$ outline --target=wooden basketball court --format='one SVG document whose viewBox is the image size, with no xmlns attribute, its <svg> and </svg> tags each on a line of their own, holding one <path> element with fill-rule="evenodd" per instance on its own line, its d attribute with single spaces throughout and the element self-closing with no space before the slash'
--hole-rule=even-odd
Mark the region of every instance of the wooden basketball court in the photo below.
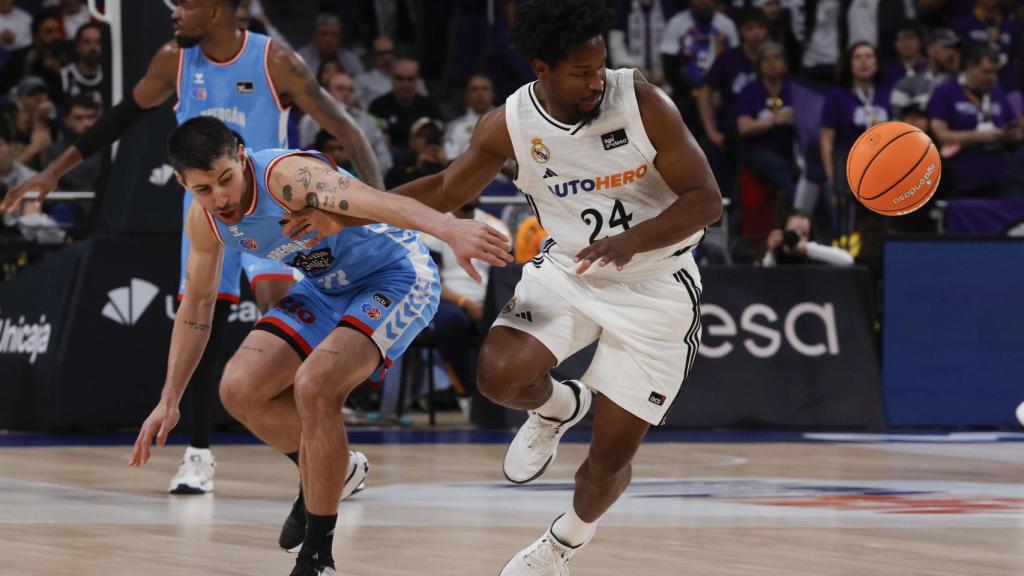
<svg viewBox="0 0 1024 576">
<path fill-rule="evenodd" d="M 573 575 L 712 575 L 789 576 L 796 575 L 1006 576 L 1024 573 L 1024 434 L 972 434 L 897 438 L 789 435 L 779 442 L 757 437 L 688 440 L 687 434 L 657 432 L 636 460 L 633 486 L 604 519 L 594 541 L 571 565 Z M 129 445 L 27 447 L 16 438 L 0 447 L 0 539 L 4 544 L 0 574 L 74 574 L 116 576 L 155 574 L 163 576 L 289 574 L 295 557 L 276 549 L 277 534 L 297 489 L 295 466 L 270 449 L 256 444 L 214 446 L 218 462 L 215 495 L 171 497 L 163 493 L 183 451 L 180 445 L 157 450 L 153 461 L 140 471 L 128 468 Z M 353 576 L 496 575 L 511 555 L 534 540 L 570 502 L 572 473 L 586 453 L 585 443 L 564 443 L 555 466 L 536 484 L 516 488 L 503 480 L 500 468 L 507 436 L 406 431 L 374 438 L 373 433 L 357 434 L 356 447 L 367 454 L 372 465 L 367 490 L 342 506 L 334 550 L 339 574 Z"/>
</svg>

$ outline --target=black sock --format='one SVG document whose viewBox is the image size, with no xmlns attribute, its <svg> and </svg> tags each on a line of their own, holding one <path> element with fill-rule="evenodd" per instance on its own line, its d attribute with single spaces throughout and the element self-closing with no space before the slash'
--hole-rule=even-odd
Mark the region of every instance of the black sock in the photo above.
<svg viewBox="0 0 1024 576">
<path fill-rule="evenodd" d="M 326 516 L 315 515 L 307 511 L 306 535 L 299 553 L 300 557 L 310 558 L 333 566 L 332 545 L 337 518 L 337 514 Z"/>
<path fill-rule="evenodd" d="M 209 341 L 200 362 L 191 378 L 188 392 L 191 396 L 189 404 L 190 412 L 190 446 L 202 449 L 209 449 L 215 399 L 221 374 L 220 371 L 224 357 L 223 345 L 225 328 L 230 309 L 230 301 L 219 300 L 215 306 Z"/>
<path fill-rule="evenodd" d="M 289 453 L 285 453 L 285 456 L 295 463 L 296 466 L 299 466 L 299 451 L 294 451 L 296 452 Z"/>
</svg>

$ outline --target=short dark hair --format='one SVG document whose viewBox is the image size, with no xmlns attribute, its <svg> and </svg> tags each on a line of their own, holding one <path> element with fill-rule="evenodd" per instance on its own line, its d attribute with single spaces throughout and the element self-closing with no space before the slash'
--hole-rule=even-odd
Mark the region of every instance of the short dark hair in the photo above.
<svg viewBox="0 0 1024 576">
<path fill-rule="evenodd" d="M 605 0 L 528 0 L 517 9 L 513 30 L 514 43 L 521 55 L 529 60 L 536 58 L 552 66 L 565 59 L 570 48 L 597 36 L 602 36 L 607 32 L 611 19 L 611 13 Z"/>
<path fill-rule="evenodd" d="M 97 112 L 102 108 L 97 100 L 89 94 L 83 93 L 72 96 L 66 103 L 64 109 L 64 115 L 66 116 L 70 115 L 71 110 L 76 107 L 92 110 Z"/>
<path fill-rule="evenodd" d="M 240 141 L 237 134 L 231 130 L 220 120 L 207 116 L 198 116 L 187 121 L 174 130 L 168 139 L 168 154 L 170 163 L 175 170 L 182 174 L 187 169 L 209 170 L 217 158 L 234 155 Z"/>
<path fill-rule="evenodd" d="M 31 31 L 33 36 L 38 34 L 44 22 L 51 19 L 56 20 L 59 24 L 61 21 L 61 16 L 59 10 L 56 8 L 48 8 L 41 11 L 34 16 L 31 23 Z"/>
<path fill-rule="evenodd" d="M 768 19 L 763 10 L 756 8 L 746 8 L 740 14 L 737 23 L 737 28 L 741 29 L 748 24 L 758 24 L 765 27 L 768 27 Z"/>
<path fill-rule="evenodd" d="M 897 35 L 901 32 L 908 31 L 914 33 L 923 44 L 924 42 L 924 31 L 920 23 L 914 19 L 903 19 L 895 30 Z"/>
<path fill-rule="evenodd" d="M 968 50 L 963 62 L 964 68 L 971 66 L 975 66 L 979 64 L 984 60 L 988 60 L 998 65 L 1001 59 L 1001 53 L 985 44 L 975 44 Z"/>
<path fill-rule="evenodd" d="M 90 29 L 94 29 L 98 31 L 102 39 L 105 32 L 105 25 L 99 22 L 93 21 L 89 21 L 79 26 L 75 34 L 73 42 L 77 44 L 81 39 L 85 31 Z"/>
</svg>

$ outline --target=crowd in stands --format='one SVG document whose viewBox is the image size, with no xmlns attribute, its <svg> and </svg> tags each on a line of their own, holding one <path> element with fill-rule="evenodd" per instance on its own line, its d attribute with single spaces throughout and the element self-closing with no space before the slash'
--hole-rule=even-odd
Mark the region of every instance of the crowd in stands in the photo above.
<svg viewBox="0 0 1024 576">
<path fill-rule="evenodd" d="M 844 167 L 852 142 L 872 124 L 899 119 L 928 131 L 941 151 L 944 168 L 938 198 L 1024 198 L 1020 120 L 1024 106 L 1024 45 L 1021 38 L 1024 3 L 1007 0 L 609 0 L 615 24 L 606 39 L 610 68 L 635 67 L 670 95 L 707 156 L 729 205 L 724 248 L 701 247 L 703 262 L 744 261 L 766 266 L 807 262 L 839 266 L 880 261 L 882 237 L 895 231 L 934 227 L 925 208 L 914 217 L 882 220 L 852 202 Z M 244 0 L 238 10 L 239 26 L 270 35 L 275 41 L 295 48 L 331 96 L 342 103 L 370 141 L 389 188 L 438 171 L 465 151 L 478 118 L 534 77 L 530 64 L 516 53 L 509 35 L 518 0 L 323 0 L 312 2 Z M 91 19 L 84 0 L 0 0 L 0 183 L 8 188 L 26 179 L 69 146 L 111 103 L 104 79 L 105 26 Z M 445 286 L 444 328 L 468 339 L 483 297 L 456 278 Z M 508 225 L 520 263 L 536 254 L 546 233 L 525 206 L 485 207 Z M 348 170 L 354 170 L 341 142 L 296 112 L 291 119 L 294 146 L 320 149 Z M 47 201 L 47 206 L 26 203 L 22 215 L 67 230 L 78 208 Z M 67 175 L 60 185 L 63 190 L 97 191 L 103 166 L 96 157 Z M 514 196 L 511 164 L 484 195 Z M 485 218 L 476 201 L 460 210 L 459 217 Z M 63 234 L 32 236 L 39 241 L 68 242 Z M 467 378 L 464 365 L 454 362 L 456 377 Z"/>
</svg>

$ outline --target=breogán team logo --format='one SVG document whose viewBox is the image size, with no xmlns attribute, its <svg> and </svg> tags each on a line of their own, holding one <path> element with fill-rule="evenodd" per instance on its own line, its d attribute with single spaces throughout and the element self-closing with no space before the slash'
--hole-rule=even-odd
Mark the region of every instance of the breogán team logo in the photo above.
<svg viewBox="0 0 1024 576">
<path fill-rule="evenodd" d="M 108 301 L 102 309 L 102 315 L 120 325 L 133 326 L 147 309 L 159 292 L 159 288 L 148 281 L 133 278 L 129 286 L 114 289 L 108 292 Z"/>
</svg>

